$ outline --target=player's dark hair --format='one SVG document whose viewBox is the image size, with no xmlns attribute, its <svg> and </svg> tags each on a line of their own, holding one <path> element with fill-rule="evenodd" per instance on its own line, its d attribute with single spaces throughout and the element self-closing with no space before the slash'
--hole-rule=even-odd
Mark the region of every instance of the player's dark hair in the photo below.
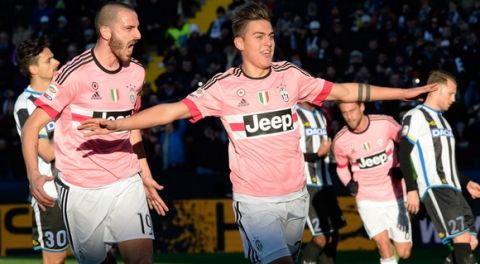
<svg viewBox="0 0 480 264">
<path fill-rule="evenodd" d="M 270 15 L 268 9 L 264 5 L 257 3 L 253 2 L 248 4 L 247 4 L 240 7 L 236 10 L 232 18 L 232 32 L 235 37 L 243 35 L 247 25 L 250 21 L 259 20 L 265 20 L 270 21 Z"/>
<path fill-rule="evenodd" d="M 110 1 L 109 1 L 102 5 L 102 6 L 97 13 L 95 17 L 95 27 L 97 35 L 100 36 L 100 26 L 106 25 L 115 18 L 116 14 L 117 13 L 119 9 L 126 9 L 135 12 L 135 9 L 130 5 L 124 2 Z"/>
<path fill-rule="evenodd" d="M 48 41 L 46 38 L 38 38 L 26 40 L 19 44 L 16 50 L 16 60 L 18 64 L 20 72 L 31 79 L 31 74 L 29 70 L 29 66 L 37 63 L 39 54 L 46 48 L 50 47 Z"/>
</svg>

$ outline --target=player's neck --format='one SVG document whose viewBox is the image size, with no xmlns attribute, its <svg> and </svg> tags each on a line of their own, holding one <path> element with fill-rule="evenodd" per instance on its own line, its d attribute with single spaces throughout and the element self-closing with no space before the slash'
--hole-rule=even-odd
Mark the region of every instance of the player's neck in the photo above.
<svg viewBox="0 0 480 264">
<path fill-rule="evenodd" d="M 353 131 L 356 133 L 362 133 L 368 128 L 369 124 L 369 120 L 368 116 L 364 115 L 363 115 L 362 119 L 357 127 Z"/>
<path fill-rule="evenodd" d="M 436 98 L 434 98 L 430 96 L 428 96 L 425 101 L 424 104 L 426 106 L 436 111 L 441 111 L 441 109 L 438 103 L 437 102 Z"/>
<path fill-rule="evenodd" d="M 94 55 L 98 61 L 102 66 L 108 70 L 116 70 L 120 67 L 120 62 L 117 57 L 113 54 L 109 46 L 108 45 L 103 43 L 97 42 L 97 43 L 93 49 Z"/>
<path fill-rule="evenodd" d="M 266 76 L 270 73 L 271 69 L 270 67 L 265 69 L 259 68 L 251 64 L 246 63 L 248 64 L 243 63 L 241 66 L 241 68 L 243 72 L 247 77 L 254 78 L 262 78 Z"/>
<path fill-rule="evenodd" d="M 50 83 L 50 81 L 43 80 L 39 78 L 32 78 L 30 84 L 30 88 L 35 91 L 38 92 L 43 93 L 48 87 Z"/>
</svg>

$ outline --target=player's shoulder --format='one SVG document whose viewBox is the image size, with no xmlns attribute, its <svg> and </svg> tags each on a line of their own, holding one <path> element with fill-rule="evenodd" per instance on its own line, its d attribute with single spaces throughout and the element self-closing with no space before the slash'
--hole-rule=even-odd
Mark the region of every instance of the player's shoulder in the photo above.
<svg viewBox="0 0 480 264">
<path fill-rule="evenodd" d="M 27 88 L 21 93 L 17 96 L 14 106 L 16 108 L 26 108 L 28 104 L 33 104 L 33 102 L 42 94 L 39 92 L 34 92 L 34 91 Z"/>
<path fill-rule="evenodd" d="M 295 64 L 287 61 L 281 61 L 277 62 L 272 62 L 271 66 L 273 71 L 276 72 L 295 72 L 300 73 L 307 76 L 311 76 L 309 73 Z"/>
<path fill-rule="evenodd" d="M 143 70 L 145 70 L 145 68 L 143 64 L 137 59 L 132 57 L 130 60 L 130 62 L 133 67 L 140 68 Z"/>
<path fill-rule="evenodd" d="M 205 90 L 208 89 L 216 84 L 224 84 L 228 82 L 234 80 L 231 78 L 237 78 L 241 76 L 242 72 L 240 68 L 238 67 L 233 67 L 223 72 L 218 73 L 211 77 L 206 83 L 202 85 L 201 89 Z"/>
<path fill-rule="evenodd" d="M 82 71 L 81 70 L 91 63 L 94 63 L 93 49 L 89 49 L 80 54 L 73 58 L 64 65 L 60 69 L 55 75 L 53 79 L 55 83 L 62 85 L 66 80 L 72 78 Z"/>
<path fill-rule="evenodd" d="M 341 142 L 350 132 L 350 131 L 346 125 L 345 125 L 337 132 L 334 138 L 332 143 L 333 145 L 337 145 L 341 143 Z"/>
<path fill-rule="evenodd" d="M 373 114 L 369 114 L 371 115 L 368 115 L 369 119 L 372 123 L 391 123 L 397 125 L 398 125 L 398 122 L 392 117 L 388 115 Z"/>
<path fill-rule="evenodd" d="M 404 116 L 414 116 L 422 114 L 421 109 L 421 105 L 417 105 L 417 106 L 407 111 Z"/>
</svg>

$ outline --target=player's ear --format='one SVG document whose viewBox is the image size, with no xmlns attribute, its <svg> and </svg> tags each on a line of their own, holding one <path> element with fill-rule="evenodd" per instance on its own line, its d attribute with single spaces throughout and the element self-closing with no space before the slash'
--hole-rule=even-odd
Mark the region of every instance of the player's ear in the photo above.
<svg viewBox="0 0 480 264">
<path fill-rule="evenodd" d="M 32 76 L 37 74 L 38 73 L 38 69 L 37 65 L 32 64 L 28 66 L 28 69 L 30 73 L 31 76 L 32 74 Z"/>
<path fill-rule="evenodd" d="M 234 44 L 237 49 L 241 51 L 243 51 L 244 47 L 244 41 L 242 37 L 238 36 L 237 35 L 234 39 Z"/>
<path fill-rule="evenodd" d="M 100 37 L 106 40 L 110 40 L 111 36 L 111 31 L 110 27 L 106 26 L 100 26 L 99 31 L 100 31 L 99 34 L 100 32 Z"/>
</svg>

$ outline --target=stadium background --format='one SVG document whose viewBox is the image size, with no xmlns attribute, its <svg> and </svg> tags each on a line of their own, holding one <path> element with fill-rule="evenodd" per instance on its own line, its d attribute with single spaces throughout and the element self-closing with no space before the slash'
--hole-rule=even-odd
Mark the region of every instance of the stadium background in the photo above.
<svg viewBox="0 0 480 264">
<path fill-rule="evenodd" d="M 263 0 L 272 12 L 277 44 L 275 60 L 289 60 L 301 66 L 314 75 L 334 81 L 353 81 L 405 88 L 423 84 L 429 71 L 433 69 L 443 69 L 451 72 L 458 78 L 459 86 L 457 102 L 446 115 L 452 125 L 457 141 L 457 155 L 461 171 L 468 176 L 476 179 L 480 178 L 479 149 L 480 116 L 479 57 L 480 1 L 448 1 L 444 0 L 400 1 L 376 0 L 354 1 Z M 150 165 L 155 176 L 166 188 L 161 194 L 172 210 L 167 216 L 154 218 L 157 238 L 155 242 L 158 253 L 202 253 L 241 252 L 241 244 L 231 208 L 231 186 L 229 182 L 226 151 L 226 136 L 217 119 L 207 119 L 194 125 L 181 121 L 168 126 L 145 130 L 144 137 Z M 93 45 L 96 37 L 92 19 L 101 1 L 45 0 L 5 0 L 0 11 L 0 189 L 0 256 L 15 256 L 31 254 L 30 245 L 31 210 L 28 204 L 28 189 L 18 135 L 16 134 L 12 111 L 15 98 L 28 84 L 28 80 L 19 73 L 14 60 L 15 45 L 30 36 L 44 36 L 49 38 L 56 57 L 64 64 L 68 59 Z M 135 55 L 145 66 L 147 74 L 142 107 L 147 107 L 158 103 L 178 100 L 203 83 L 215 73 L 241 63 L 239 54 L 233 49 L 229 15 L 243 0 L 133 0 L 139 15 L 143 37 L 135 49 Z M 355 255 L 351 250 L 366 250 L 371 253 L 375 246 L 366 237 L 352 199 L 342 186 L 338 186 L 339 198 L 349 225 L 341 231 L 340 256 Z M 444 253 L 446 249 L 442 248 L 429 220 L 418 219 L 413 222 L 415 248 L 434 248 Z M 413 106 L 414 102 L 380 102 L 368 105 L 368 112 L 390 114 L 398 120 L 401 113 Z M 327 103 L 323 109 L 329 119 L 332 136 L 342 125 L 342 120 L 333 104 Z M 225 16 L 218 15 L 219 5 L 225 9 Z M 471 203 L 478 216 L 477 201 Z M 477 215 L 476 228 L 480 225 Z M 428 256 L 428 251 L 420 251 Z"/>
</svg>

